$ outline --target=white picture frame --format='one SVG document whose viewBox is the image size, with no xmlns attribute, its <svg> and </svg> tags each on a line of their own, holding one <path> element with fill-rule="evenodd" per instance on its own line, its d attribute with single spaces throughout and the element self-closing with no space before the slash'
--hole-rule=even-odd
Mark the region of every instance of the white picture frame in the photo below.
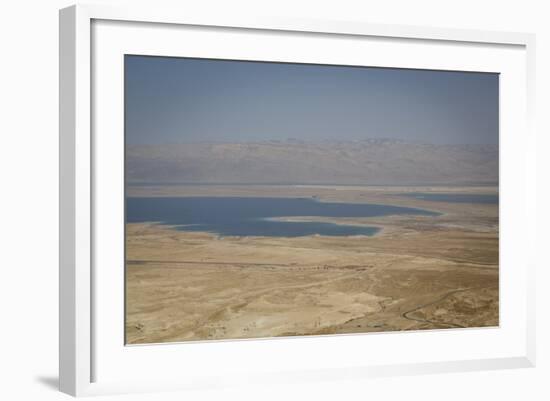
<svg viewBox="0 0 550 401">
<path fill-rule="evenodd" d="M 497 329 L 459 331 L 453 334 L 431 333 L 410 333 L 405 337 L 390 333 L 371 335 L 335 336 L 277 340 L 255 340 L 201 343 L 184 348 L 191 361 L 199 355 L 240 355 L 247 361 L 247 353 L 273 355 L 289 350 L 312 355 L 323 349 L 327 350 L 327 362 L 291 366 L 289 359 L 272 360 L 272 369 L 259 367 L 258 375 L 243 368 L 230 375 L 230 364 L 209 375 L 199 368 L 185 370 L 185 377 L 167 374 L 153 377 L 151 372 L 128 369 L 128 375 L 118 377 L 114 372 L 118 363 L 133 364 L 142 360 L 149 365 L 167 358 L 183 349 L 181 344 L 135 347 L 131 353 L 118 359 L 109 347 L 104 340 L 117 316 L 104 317 L 93 295 L 105 282 L 105 276 L 95 274 L 94 267 L 103 258 L 116 257 L 112 252 L 95 253 L 95 240 L 102 241 L 100 213 L 96 213 L 98 183 L 95 176 L 101 175 L 98 152 L 115 162 L 124 158 L 107 142 L 97 143 L 93 136 L 95 127 L 101 126 L 95 113 L 93 75 L 102 69 L 95 57 L 108 61 L 111 53 L 118 57 L 127 44 L 119 32 L 132 30 L 132 36 L 140 36 L 139 30 L 152 28 L 140 43 L 138 51 L 152 53 L 163 37 L 186 27 L 214 30 L 215 37 L 230 36 L 230 32 L 245 35 L 263 35 L 263 40 L 278 41 L 277 35 L 337 38 L 344 40 L 378 40 L 426 44 L 426 55 L 433 51 L 432 45 L 445 52 L 444 46 L 453 46 L 457 52 L 475 49 L 479 59 L 489 48 L 502 53 L 502 58 L 488 59 L 483 69 L 506 74 L 510 86 L 502 94 L 502 102 L 515 101 L 516 110 L 501 102 L 501 122 L 506 136 L 501 148 L 501 183 L 504 197 L 501 212 L 505 236 L 501 244 L 514 240 L 509 227 L 534 233 L 535 139 L 532 125 L 535 37 L 529 34 L 404 26 L 377 25 L 360 22 L 298 20 L 288 18 L 257 18 L 253 20 L 233 20 L 207 15 L 192 15 L 152 8 L 113 8 L 106 6 L 79 5 L 60 10 L 60 380 L 60 390 L 74 396 L 112 393 L 177 389 L 191 389 L 266 382 L 277 383 L 345 378 L 358 379 L 375 376 L 529 367 L 535 364 L 535 329 L 534 280 L 535 260 L 527 256 L 519 264 L 514 277 L 505 274 L 500 287 L 511 290 L 502 292 L 501 308 L 508 308 L 513 300 L 519 300 L 513 312 L 520 321 L 517 327 L 503 324 Z M 362 348 L 367 342 L 376 342 L 379 349 L 389 335 L 393 344 L 453 342 L 471 342 L 486 337 L 483 341 L 496 344 L 494 350 L 472 352 L 464 358 L 442 356 L 421 361 L 413 353 L 403 360 L 378 358 L 362 363 L 360 352 L 355 359 L 331 361 L 331 351 L 346 342 Z M 504 256 L 513 259 L 521 253 L 532 255 L 528 250 L 534 242 L 528 233 L 515 251 L 508 251 Z M 434 68 L 433 62 L 423 61 L 420 56 L 415 65 Z M 112 104 L 104 106 L 116 111 L 121 106 L 116 95 Z M 107 363 L 115 367 L 108 375 L 98 371 Z M 105 289 L 108 298 L 124 288 Z M 518 99 L 509 99 L 512 88 L 518 88 Z M 112 46 L 101 54 L 107 38 Z M 453 61 L 441 61 L 440 68 L 451 65 Z M 165 54 L 172 51 L 167 47 L 157 52 Z M 166 370 L 174 367 L 173 361 L 166 364 Z M 471 68 L 456 64 L 455 69 Z M 103 363 L 96 363 L 98 352 Z M 202 45 L 207 48 L 211 43 L 205 40 Z M 521 183 L 523 191 L 516 190 Z"/>
</svg>

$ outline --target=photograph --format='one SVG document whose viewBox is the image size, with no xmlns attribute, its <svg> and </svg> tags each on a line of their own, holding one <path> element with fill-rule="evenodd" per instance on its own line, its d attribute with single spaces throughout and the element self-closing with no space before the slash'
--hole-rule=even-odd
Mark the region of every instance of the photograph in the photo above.
<svg viewBox="0 0 550 401">
<path fill-rule="evenodd" d="M 376 66 L 338 65 L 155 56 L 125 54 L 124 59 L 125 345 L 409 331 L 448 330 L 499 326 L 499 73 L 393 68 Z"/>
<path fill-rule="evenodd" d="M 2 2 L 2 119 L 2 251 L 0 401 L 64 401 L 83 398 L 93 401 L 325 401 L 362 399 L 413 401 L 550 401 L 550 291 L 544 287 L 550 280 L 550 112 L 550 28 L 546 2 L 457 2 L 418 1 L 204 0 L 141 0 L 47 1 Z"/>
</svg>

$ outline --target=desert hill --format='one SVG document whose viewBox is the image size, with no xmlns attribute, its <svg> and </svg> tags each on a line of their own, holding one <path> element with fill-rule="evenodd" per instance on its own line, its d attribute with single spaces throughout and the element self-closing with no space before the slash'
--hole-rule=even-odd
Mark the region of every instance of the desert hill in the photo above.
<svg viewBox="0 0 550 401">
<path fill-rule="evenodd" d="M 201 143 L 158 145 L 127 145 L 126 170 L 128 184 L 148 183 L 176 183 L 279 184 L 361 184 L 366 185 L 469 184 L 496 183 L 498 179 L 498 145 L 437 145 L 389 139 L 367 139 L 359 141 L 338 141 L 304 142 L 296 140 L 237 143 Z"/>
</svg>

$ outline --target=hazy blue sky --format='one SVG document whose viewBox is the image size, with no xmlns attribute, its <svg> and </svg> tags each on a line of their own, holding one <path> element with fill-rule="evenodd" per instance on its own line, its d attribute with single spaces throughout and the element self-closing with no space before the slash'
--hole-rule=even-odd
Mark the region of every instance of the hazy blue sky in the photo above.
<svg viewBox="0 0 550 401">
<path fill-rule="evenodd" d="M 295 138 L 309 141 L 322 140 L 358 140 L 366 138 L 393 138 L 441 144 L 498 144 L 498 75 L 494 74 L 292 64 L 209 60 L 159 57 L 125 56 L 126 91 L 126 135 L 128 144 L 161 143 L 177 143 L 207 141 L 240 142 Z"/>
</svg>

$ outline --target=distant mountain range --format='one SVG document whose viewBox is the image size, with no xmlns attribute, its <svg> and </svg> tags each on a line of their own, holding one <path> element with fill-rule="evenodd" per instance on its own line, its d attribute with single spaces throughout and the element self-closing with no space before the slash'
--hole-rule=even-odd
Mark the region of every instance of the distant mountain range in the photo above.
<svg viewBox="0 0 550 401">
<path fill-rule="evenodd" d="M 368 185 L 481 184 L 498 182 L 498 145 L 440 145 L 415 143 L 391 139 L 368 139 L 360 141 L 339 141 L 306 142 L 295 140 L 240 143 L 201 143 L 158 145 L 127 145 L 126 168 L 127 180 L 129 184 L 150 183 L 160 184 L 165 183 L 292 184 L 357 184 Z"/>
</svg>

